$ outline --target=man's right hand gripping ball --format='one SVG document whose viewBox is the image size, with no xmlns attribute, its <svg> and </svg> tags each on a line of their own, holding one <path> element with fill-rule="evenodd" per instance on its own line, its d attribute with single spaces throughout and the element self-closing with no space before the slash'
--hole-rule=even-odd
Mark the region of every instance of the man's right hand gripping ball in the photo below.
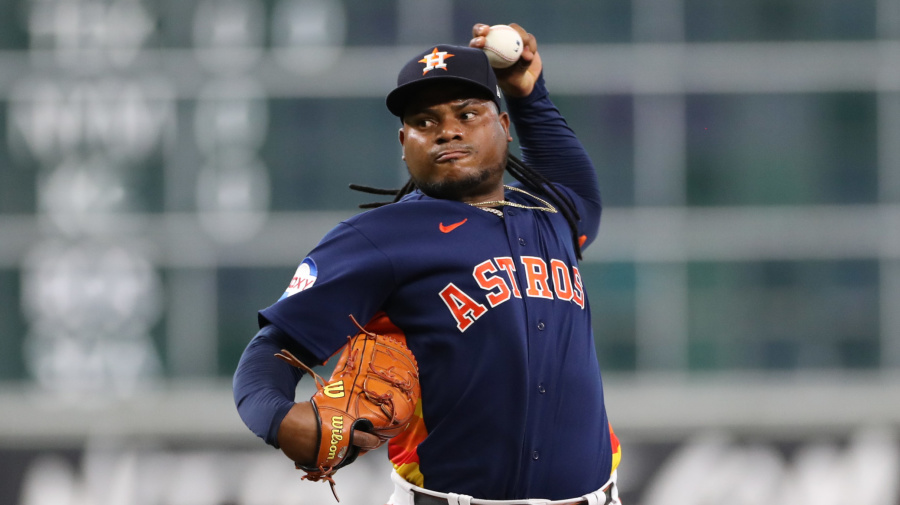
<svg viewBox="0 0 900 505">
<path fill-rule="evenodd" d="M 377 334 L 360 327 L 360 332 L 349 337 L 331 377 L 327 382 L 285 349 L 275 355 L 290 364 L 302 369 L 315 378 L 317 390 L 310 401 L 296 404 L 283 421 L 279 431 L 278 440 L 283 452 L 295 462 L 297 468 L 306 472 L 304 479 L 329 481 L 334 492 L 333 474 L 339 469 L 351 463 L 362 453 L 376 448 L 408 428 L 421 394 L 416 361 L 402 335 Z M 308 441 L 312 439 L 316 441 L 315 447 Z"/>
</svg>

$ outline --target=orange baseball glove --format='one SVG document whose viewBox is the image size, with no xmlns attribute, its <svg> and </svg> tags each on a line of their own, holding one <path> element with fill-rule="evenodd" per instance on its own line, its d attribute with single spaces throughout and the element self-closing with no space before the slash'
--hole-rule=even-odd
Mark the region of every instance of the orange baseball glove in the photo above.
<svg viewBox="0 0 900 505">
<path fill-rule="evenodd" d="M 334 488 L 333 476 L 337 470 L 351 463 L 365 451 L 353 444 L 353 431 L 360 430 L 376 435 L 382 444 L 406 429 L 414 413 L 416 405 L 421 395 L 416 360 L 407 346 L 404 334 L 376 334 L 362 327 L 351 315 L 360 332 L 349 337 L 331 377 L 327 382 L 288 351 L 283 350 L 275 356 L 305 371 L 315 378 L 317 391 L 310 399 L 319 422 L 319 438 L 314 467 L 297 463 L 295 467 L 307 473 L 303 478 L 313 481 L 326 480 Z"/>
</svg>

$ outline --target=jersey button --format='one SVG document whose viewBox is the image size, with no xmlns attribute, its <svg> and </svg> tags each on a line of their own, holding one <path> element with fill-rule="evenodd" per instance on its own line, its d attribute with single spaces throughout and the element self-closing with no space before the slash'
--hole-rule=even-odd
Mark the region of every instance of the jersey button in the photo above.
<svg viewBox="0 0 900 505">
<path fill-rule="evenodd" d="M 545 329 L 545 325 L 542 321 L 537 324 L 537 329 L 541 331 L 542 331 Z"/>
<path fill-rule="evenodd" d="M 535 450 L 534 452 L 533 450 L 532 456 L 533 460 L 538 460 L 539 458 L 539 452 Z"/>
<path fill-rule="evenodd" d="M 539 385 L 538 389 L 539 393 L 543 394 L 547 391 L 546 390 L 543 384 L 539 384 Z"/>
<path fill-rule="evenodd" d="M 521 246 L 525 246 L 526 244 L 526 243 L 525 239 L 520 237 L 518 240 L 518 241 Z"/>
</svg>

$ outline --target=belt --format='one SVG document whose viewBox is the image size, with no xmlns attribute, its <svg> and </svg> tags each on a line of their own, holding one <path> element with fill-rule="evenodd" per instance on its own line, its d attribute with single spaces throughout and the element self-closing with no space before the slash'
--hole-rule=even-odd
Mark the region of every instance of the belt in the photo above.
<svg viewBox="0 0 900 505">
<path fill-rule="evenodd" d="M 432 496 L 414 491 L 414 505 L 448 505 L 449 501 L 446 499 Z M 559 505 L 588 505 L 587 500 L 578 500 L 580 501 L 564 502 Z M 530 505 L 526 502 L 509 502 L 509 505 Z M 611 500 L 608 496 L 604 505 L 611 503 Z"/>
<path fill-rule="evenodd" d="M 417 490 L 413 489 L 414 505 L 446 505 L 451 504 L 449 500 L 445 498 L 437 497 L 427 494 L 422 493 Z M 589 505 L 588 501 L 584 499 L 579 499 L 571 502 L 561 501 L 553 501 L 554 505 Z M 520 502 L 512 501 L 504 501 L 503 505 L 529 505 L 541 502 L 537 500 L 527 501 Z M 603 505 L 608 505 L 612 503 L 612 495 L 611 488 L 616 484 L 612 484 L 609 488 L 605 490 L 606 499 Z"/>
</svg>

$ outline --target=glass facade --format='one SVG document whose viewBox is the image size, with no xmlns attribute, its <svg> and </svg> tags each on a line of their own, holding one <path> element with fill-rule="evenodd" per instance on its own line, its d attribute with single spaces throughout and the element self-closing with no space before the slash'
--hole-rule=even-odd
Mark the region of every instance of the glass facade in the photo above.
<svg viewBox="0 0 900 505">
<path fill-rule="evenodd" d="M 508 13 L 537 36 L 547 56 L 547 80 L 555 101 L 595 161 L 607 211 L 599 240 L 581 268 L 593 309 L 596 346 L 603 370 L 617 372 L 767 370 L 873 370 L 899 365 L 900 324 L 889 309 L 898 305 L 896 251 L 876 244 L 846 245 L 865 226 L 886 237 L 899 231 L 884 228 L 896 211 L 900 158 L 892 144 L 900 135 L 900 107 L 889 61 L 900 23 L 886 0 L 785 0 L 656 2 L 647 0 L 533 2 L 298 0 L 88 2 L 7 0 L 0 2 L 0 327 L 0 380 L 73 381 L 87 391 L 113 376 L 121 385 L 141 377 L 230 376 L 244 346 L 255 331 L 255 311 L 276 300 L 324 226 L 373 198 L 348 190 L 348 183 L 397 188 L 406 178 L 397 140 L 398 122 L 384 108 L 383 98 L 410 47 L 431 44 L 430 36 L 466 43 L 473 22 L 508 23 Z M 765 239 L 767 230 L 742 230 L 747 221 L 778 228 L 780 212 L 808 211 L 815 232 L 829 235 L 824 247 L 772 244 L 744 254 L 722 253 L 746 231 Z M 710 49 L 754 81 L 699 81 L 665 55 L 685 55 L 685 62 Z M 703 244 L 681 244 L 671 222 L 692 226 L 697 215 L 723 216 L 723 232 Z M 845 50 L 888 55 L 859 62 L 871 75 L 843 81 L 822 70 L 840 64 Z M 781 47 L 817 58 L 778 66 Z M 134 357 L 133 372 L 122 372 L 112 361 L 124 351 Z M 92 356 L 93 368 L 66 369 L 58 363 Z M 822 208 L 835 217 L 833 226 L 812 222 Z M 404 13 L 410 9 L 432 9 L 437 15 L 425 20 Z M 586 64 L 597 77 L 576 82 Z"/>
<path fill-rule="evenodd" d="M 704 206 L 755 205 L 831 205 L 876 203 L 878 197 L 877 120 L 876 97 L 874 93 L 817 93 L 813 94 L 718 95 L 691 95 L 686 102 L 688 205 Z"/>
<path fill-rule="evenodd" d="M 849 40 L 872 39 L 877 36 L 876 29 L 877 0 L 862 0 L 857 2 L 848 0 L 758 0 L 747 2 L 718 2 L 714 0 L 685 0 L 685 28 L 686 40 L 693 42 Z"/>
</svg>

